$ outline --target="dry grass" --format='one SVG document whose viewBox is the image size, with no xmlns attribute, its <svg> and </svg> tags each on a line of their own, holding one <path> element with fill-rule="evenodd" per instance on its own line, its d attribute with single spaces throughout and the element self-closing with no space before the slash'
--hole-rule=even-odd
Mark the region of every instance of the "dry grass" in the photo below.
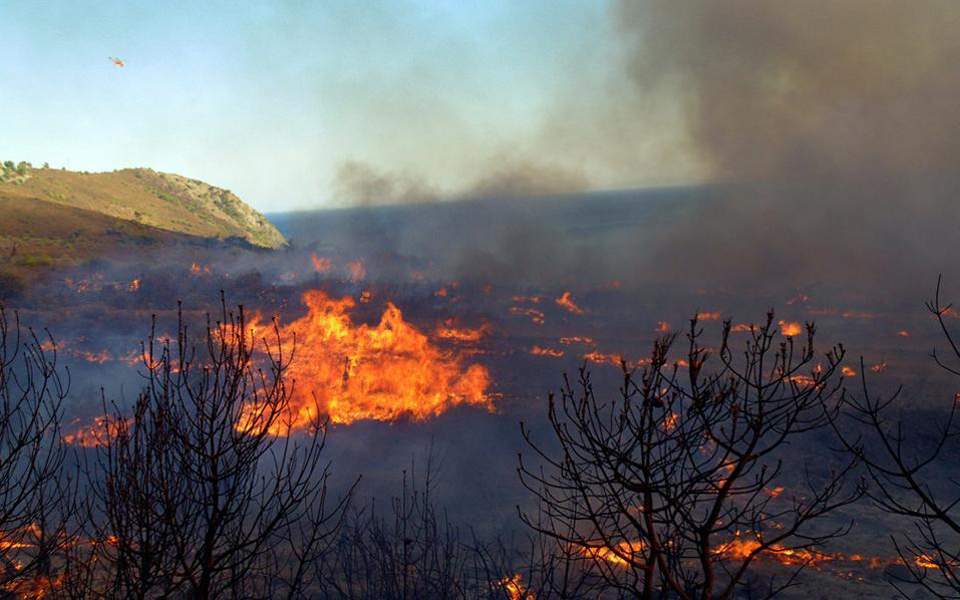
<svg viewBox="0 0 960 600">
<path fill-rule="evenodd" d="M 261 215 L 228 191 L 198 181 L 175 175 L 160 173 L 147 169 L 130 169 L 92 174 L 51 169 L 31 169 L 29 178 L 18 182 L 0 183 L 0 198 L 8 200 L 43 201 L 137 223 L 153 228 L 207 238 L 239 237 L 257 246 L 278 247 L 286 243 L 280 233 Z M 79 217 L 75 214 L 63 217 L 71 221 Z"/>
</svg>

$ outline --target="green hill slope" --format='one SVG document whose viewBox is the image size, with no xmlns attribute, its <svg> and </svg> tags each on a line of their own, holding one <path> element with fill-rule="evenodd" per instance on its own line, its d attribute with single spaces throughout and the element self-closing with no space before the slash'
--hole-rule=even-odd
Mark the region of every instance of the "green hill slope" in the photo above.
<svg viewBox="0 0 960 600">
<path fill-rule="evenodd" d="M 28 169 L 26 174 L 0 178 L 0 199 L 9 202 L 21 203 L 17 212 L 22 217 L 30 214 L 31 200 L 49 218 L 49 207 L 39 203 L 47 203 L 80 210 L 87 215 L 98 213 L 115 220 L 126 221 L 145 226 L 144 232 L 154 229 L 207 238 L 241 238 L 254 245 L 269 248 L 282 247 L 286 242 L 279 231 L 262 215 L 229 191 L 178 175 L 157 172 L 149 169 L 130 169 L 101 173 L 84 173 L 52 169 Z M 16 235 L 16 231 L 3 231 L 6 220 L 0 212 L 0 235 Z M 78 213 L 70 213 L 69 221 L 75 221 Z"/>
</svg>

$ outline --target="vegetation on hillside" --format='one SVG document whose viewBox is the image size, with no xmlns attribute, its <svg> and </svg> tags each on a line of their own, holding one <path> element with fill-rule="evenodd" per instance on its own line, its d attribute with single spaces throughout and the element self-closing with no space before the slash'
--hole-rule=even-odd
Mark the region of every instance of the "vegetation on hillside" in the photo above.
<svg viewBox="0 0 960 600">
<path fill-rule="evenodd" d="M 5 161 L 0 174 L 0 199 L 25 202 L 38 200 L 92 212 L 127 221 L 131 221 L 157 229 L 208 238 L 240 238 L 256 246 L 275 248 L 285 245 L 285 240 L 278 230 L 260 213 L 246 204 L 233 193 L 197 180 L 147 169 L 127 169 L 102 173 L 87 173 L 45 168 L 36 169 L 26 162 Z"/>
<path fill-rule="evenodd" d="M 266 218 L 230 192 L 196 180 L 146 169 L 133 169 L 93 174 L 52 169 L 45 162 L 43 168 L 35 168 L 28 162 L 0 161 L 0 298 L 15 297 L 35 270 L 72 265 L 107 255 L 136 253 L 160 246 L 206 244 L 213 240 L 265 248 L 278 248 L 286 245 L 286 240 Z"/>
</svg>

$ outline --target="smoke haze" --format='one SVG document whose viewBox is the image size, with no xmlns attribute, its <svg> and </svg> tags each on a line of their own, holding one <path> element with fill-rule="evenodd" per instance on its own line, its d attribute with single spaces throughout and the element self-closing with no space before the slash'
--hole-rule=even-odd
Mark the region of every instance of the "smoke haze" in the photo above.
<svg viewBox="0 0 960 600">
<path fill-rule="evenodd" d="M 955 131 L 960 120 L 960 71 L 960 41 L 955 34 L 960 8 L 953 2 L 844 1 L 815 0 L 801 3 L 696 0 L 688 2 L 619 2 L 610 13 L 621 73 L 609 82 L 604 101 L 585 104 L 577 93 L 557 94 L 534 134 L 516 139 L 515 150 L 482 161 L 456 186 L 442 185 L 412 171 L 392 172 L 354 161 L 340 168 L 337 188 L 350 203 L 365 205 L 453 198 L 525 196 L 582 192 L 604 181 L 629 181 L 628 173 L 661 168 L 667 180 L 696 163 L 705 175 L 704 201 L 680 217 L 635 230 L 635 239 L 591 250 L 589 240 L 575 240 L 576 252 L 594 272 L 640 279 L 650 277 L 758 286 L 765 279 L 807 285 L 826 280 L 915 291 L 917 284 L 926 289 L 937 274 L 954 268 L 945 251 L 957 240 L 960 140 Z M 562 268 L 556 257 L 572 254 L 558 247 L 563 234 L 532 213 L 502 215 L 493 210 L 483 214 L 482 222 L 509 221 L 473 238 L 432 227 L 435 242 L 446 241 L 466 273 L 506 277 Z"/>
<path fill-rule="evenodd" d="M 960 92 L 960 44 L 955 33 L 960 15 L 960 6 L 952 2 L 843 1 L 767 2 L 761 0 L 709 1 L 681 2 L 621 2 L 616 12 L 619 29 L 633 52 L 627 76 L 634 85 L 659 99 L 668 98 L 682 106 L 688 137 L 714 181 L 737 184 L 699 218 L 667 233 L 657 258 L 678 265 L 701 265 L 716 273 L 716 257 L 742 275 L 767 277 L 789 269 L 793 276 L 813 278 L 834 274 L 888 277 L 890 269 L 902 274 L 924 264 L 933 272 L 946 269 L 942 252 L 956 240 L 956 204 L 960 109 L 955 100 Z M 679 251 L 682 262 L 666 258 Z"/>
</svg>

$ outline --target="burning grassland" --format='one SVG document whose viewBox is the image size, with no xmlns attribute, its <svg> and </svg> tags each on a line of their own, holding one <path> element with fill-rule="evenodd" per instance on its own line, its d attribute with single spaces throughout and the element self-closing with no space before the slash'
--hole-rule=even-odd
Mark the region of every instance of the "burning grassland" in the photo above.
<svg viewBox="0 0 960 600">
<path fill-rule="evenodd" d="M 409 455 L 433 442 L 445 451 L 448 467 L 442 478 L 453 483 L 436 496 L 458 521 L 476 523 L 485 533 L 514 516 L 517 503 L 526 506 L 516 483 L 502 474 L 516 470 L 516 422 L 542 423 L 548 392 L 557 388 L 562 373 L 573 374 L 582 366 L 593 372 L 598 386 L 618 385 L 624 365 L 638 376 L 651 366 L 650 349 L 656 340 L 675 336 L 678 350 L 669 355 L 665 369 L 687 379 L 699 367 L 684 351 L 691 317 L 698 306 L 697 325 L 713 342 L 703 350 L 717 360 L 726 319 L 738 319 L 729 325 L 731 343 L 743 344 L 759 331 L 755 318 L 772 305 L 781 308 L 772 328 L 775 344 L 802 345 L 807 338 L 806 322 L 815 322 L 822 355 L 833 340 L 843 340 L 852 349 L 850 358 L 837 368 L 837 376 L 854 388 L 865 374 L 869 380 L 895 382 L 925 363 L 933 324 L 926 315 L 906 313 L 873 297 L 822 288 L 807 291 L 799 301 L 794 286 L 753 298 L 731 290 L 659 287 L 648 296 L 632 287 L 562 281 L 551 284 L 442 275 L 431 271 L 430 263 L 399 256 L 382 260 L 361 253 L 316 247 L 264 257 L 264 264 L 248 264 L 231 257 L 198 254 L 164 266 L 101 263 L 42 282 L 43 296 L 33 296 L 23 312 L 59 337 L 45 347 L 68 361 L 88 404 L 70 405 L 63 427 L 63 440 L 79 452 L 95 452 L 131 422 L 99 417 L 98 387 L 105 384 L 109 401 L 139 387 L 152 361 L 139 343 L 149 334 L 151 317 L 157 315 L 156 340 L 176 345 L 177 299 L 184 300 L 181 313 L 195 331 L 203 329 L 207 310 L 222 290 L 228 305 L 243 304 L 251 317 L 246 328 L 258 345 L 254 361 L 266 365 L 264 345 L 282 349 L 289 402 L 283 407 L 281 423 L 269 430 L 285 439 L 302 436 L 324 417 L 337 426 L 331 437 L 340 470 L 362 473 L 368 489 L 379 490 L 402 470 Z M 884 571 L 904 563 L 860 542 L 807 550 L 788 546 L 764 548 L 755 558 L 757 571 L 766 575 L 804 565 L 828 587 L 855 580 L 883 586 Z M 484 579 L 484 585 L 516 598 L 537 598 L 542 585 L 535 574 L 511 566 Z M 718 536 L 717 560 L 740 560 L 755 547 L 749 531 L 737 539 Z M 758 495 L 779 500 L 794 498 L 804 483 L 792 472 L 787 481 L 763 486 Z M 818 439 L 786 468 L 800 473 L 806 465 L 821 465 L 828 446 Z M 791 374 L 782 389 L 817 389 L 819 372 L 813 368 Z M 598 559 L 618 570 L 617 551 L 596 547 L 592 555 L 576 554 L 578 560 Z M 664 433 L 683 429 L 682 411 L 675 411 L 658 425 Z M 862 367 L 852 353 L 862 351 L 866 357 Z M 241 436 L 256 418 L 240 423 Z M 365 265 L 363 277 L 350 263 Z M 711 484 L 721 486 L 727 470 Z"/>
<path fill-rule="evenodd" d="M 418 421 L 439 415 L 457 405 L 470 405 L 494 409 L 487 392 L 491 383 L 488 369 L 478 364 L 467 365 L 454 351 L 441 349 L 425 334 L 405 320 L 400 309 L 389 301 L 377 324 L 354 323 L 351 314 L 357 303 L 350 297 L 335 299 L 320 291 L 310 291 L 301 296 L 307 311 L 305 315 L 280 327 L 280 345 L 292 351 L 289 374 L 293 387 L 291 418 L 296 426 L 305 426 L 315 422 L 318 414 L 328 416 L 333 423 L 346 424 L 365 419 L 389 421 L 405 418 Z M 447 328 L 441 330 L 440 336 L 475 341 L 483 334 L 477 330 L 466 331 Z M 269 335 L 262 316 L 250 323 L 256 335 Z"/>
</svg>

